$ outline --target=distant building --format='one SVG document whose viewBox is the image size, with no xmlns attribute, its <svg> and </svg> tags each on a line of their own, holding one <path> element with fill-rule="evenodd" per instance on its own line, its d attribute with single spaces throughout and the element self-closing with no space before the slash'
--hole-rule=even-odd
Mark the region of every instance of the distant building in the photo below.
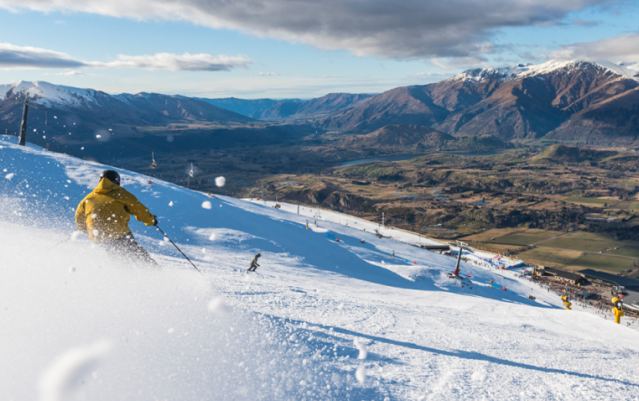
<svg viewBox="0 0 639 401">
<path fill-rule="evenodd" d="M 588 269 L 577 272 L 593 283 L 612 288 L 611 292 L 615 295 L 623 295 L 622 299 L 624 303 L 624 308 L 635 312 L 639 312 L 639 280 L 599 271 L 591 269 Z"/>
<path fill-rule="evenodd" d="M 610 287 L 614 287 L 621 286 L 625 288 L 637 288 L 639 291 L 639 280 L 627 277 L 617 275 L 592 269 L 586 269 L 576 272 L 591 282 L 597 284 Z"/>
<path fill-rule="evenodd" d="M 555 279 L 553 280 L 558 281 L 573 285 L 584 285 L 588 283 L 588 281 L 582 275 L 562 270 L 542 266 L 538 266 L 534 268 L 533 274 L 537 277 L 545 277 Z"/>
</svg>

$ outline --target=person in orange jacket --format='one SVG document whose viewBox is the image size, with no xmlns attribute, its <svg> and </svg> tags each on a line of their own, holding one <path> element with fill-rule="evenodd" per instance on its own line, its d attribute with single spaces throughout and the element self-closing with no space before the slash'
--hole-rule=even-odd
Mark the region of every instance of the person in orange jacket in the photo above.
<svg viewBox="0 0 639 401">
<path fill-rule="evenodd" d="M 135 240 L 128 225 L 131 215 L 148 226 L 157 225 L 157 219 L 136 197 L 120 186 L 120 175 L 114 170 L 104 170 L 100 176 L 100 181 L 97 187 L 81 201 L 77 208 L 75 216 L 76 227 L 79 231 L 87 233 L 91 240 L 103 246 L 112 258 L 124 261 L 132 261 L 155 266 L 158 264 L 150 256 Z"/>
</svg>

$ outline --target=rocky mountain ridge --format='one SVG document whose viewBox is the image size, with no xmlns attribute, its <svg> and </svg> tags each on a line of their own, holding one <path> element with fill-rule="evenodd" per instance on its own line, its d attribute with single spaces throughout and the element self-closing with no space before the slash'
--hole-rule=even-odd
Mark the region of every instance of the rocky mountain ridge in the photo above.
<svg viewBox="0 0 639 401">
<path fill-rule="evenodd" d="M 255 121 L 247 117 L 212 105 L 206 102 L 185 96 L 148 93 L 110 95 L 101 91 L 57 85 L 41 81 L 22 81 L 11 85 L 0 85 L 1 121 L 15 129 L 21 118 L 22 101 L 28 97 L 30 103 L 47 108 L 53 114 L 72 115 L 74 120 L 82 121 L 86 126 L 98 129 L 116 125 L 136 126 L 163 125 L 175 122 L 193 121 L 247 123 Z"/>
<path fill-rule="evenodd" d="M 399 87 L 362 101 L 351 109 L 316 121 L 319 128 L 344 132 L 368 133 L 390 124 L 411 124 L 428 126 L 454 136 L 491 135 L 506 140 L 529 140 L 544 137 L 600 145 L 620 144 L 631 145 L 637 141 L 639 101 L 637 91 L 639 79 L 635 77 L 636 64 L 622 65 L 581 61 L 566 62 L 549 62 L 535 66 L 527 65 L 498 69 L 477 69 L 469 70 L 443 81 L 427 85 Z"/>
</svg>

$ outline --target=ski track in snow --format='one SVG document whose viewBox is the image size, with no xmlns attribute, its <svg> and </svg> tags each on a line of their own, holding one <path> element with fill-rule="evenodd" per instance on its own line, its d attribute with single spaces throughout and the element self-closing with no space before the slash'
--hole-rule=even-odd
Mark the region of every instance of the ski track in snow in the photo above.
<svg viewBox="0 0 639 401">
<path fill-rule="evenodd" d="M 295 399 L 340 400 L 555 399 L 639 399 L 639 351 L 637 325 L 627 328 L 583 310 L 564 311 L 557 295 L 533 286 L 532 291 L 539 303 L 528 299 L 532 284 L 507 271 L 488 270 L 464 263 L 461 271 L 472 275 L 472 284 L 464 287 L 444 276 L 454 268 L 454 259 L 319 218 L 317 230 L 306 230 L 306 216 L 223 196 L 214 198 L 151 178 L 121 170 L 124 186 L 159 216 L 160 226 L 205 273 L 201 277 L 157 231 L 132 220 L 132 231 L 163 267 L 159 272 L 117 265 L 82 235 L 72 241 L 74 207 L 95 184 L 104 166 L 33 148 L 19 148 L 6 138 L 0 141 L 0 170 L 14 177 L 0 180 L 0 240 L 5 251 L 0 261 L 0 352 L 2 356 L 0 392 L 9 400 L 46 398 L 37 385 L 42 377 L 50 377 L 49 387 L 63 391 L 63 399 L 282 400 Z M 96 366 L 72 375 L 47 375 L 53 365 L 68 352 L 95 343 L 104 338 L 112 345 Z M 256 252 L 263 253 L 257 273 L 244 272 Z M 363 365 L 367 379 L 360 385 L 354 374 Z M 362 361 L 355 340 L 368 350 Z M 508 290 L 489 287 L 490 278 Z M 211 210 L 200 207 L 205 199 L 213 204 Z"/>
</svg>

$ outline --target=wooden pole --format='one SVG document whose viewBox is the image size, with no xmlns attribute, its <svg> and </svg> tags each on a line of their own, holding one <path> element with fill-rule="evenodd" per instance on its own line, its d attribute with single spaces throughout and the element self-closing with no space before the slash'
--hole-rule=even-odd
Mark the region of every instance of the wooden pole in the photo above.
<svg viewBox="0 0 639 401">
<path fill-rule="evenodd" d="M 23 106 L 23 113 L 20 131 L 18 146 L 25 146 L 26 144 L 26 137 L 27 123 L 28 105 L 25 99 L 25 102 Z"/>
</svg>

